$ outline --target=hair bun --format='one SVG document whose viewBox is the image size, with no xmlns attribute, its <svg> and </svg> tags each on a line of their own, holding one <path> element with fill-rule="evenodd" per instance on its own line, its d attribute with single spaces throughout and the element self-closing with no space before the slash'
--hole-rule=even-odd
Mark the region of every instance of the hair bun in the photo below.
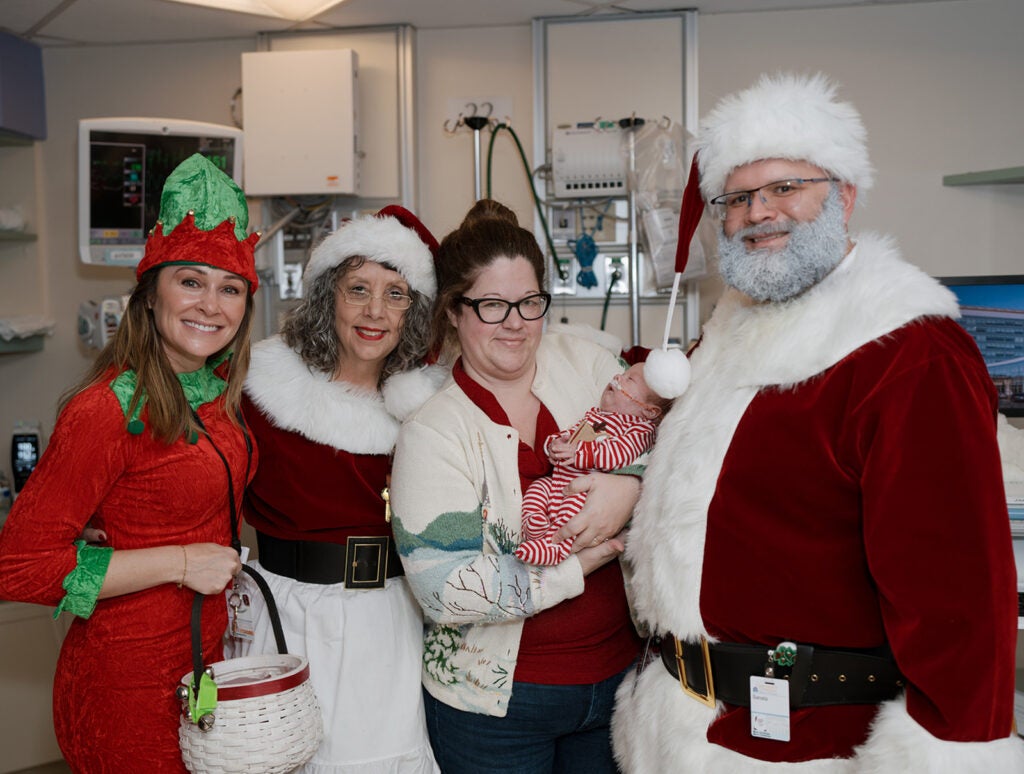
<svg viewBox="0 0 1024 774">
<path fill-rule="evenodd" d="M 519 225 L 517 216 L 510 208 L 492 199 L 481 199 L 476 202 L 466 215 L 460 227 L 465 228 L 484 220 L 493 219 L 507 222 L 515 226 Z"/>
</svg>

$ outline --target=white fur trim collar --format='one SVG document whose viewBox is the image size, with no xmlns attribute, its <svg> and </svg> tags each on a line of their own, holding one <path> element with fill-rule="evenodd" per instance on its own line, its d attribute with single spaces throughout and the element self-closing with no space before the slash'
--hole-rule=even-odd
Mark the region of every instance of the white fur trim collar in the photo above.
<svg viewBox="0 0 1024 774">
<path fill-rule="evenodd" d="M 692 379 L 689 389 L 675 404 L 662 423 L 644 479 L 660 483 L 644 487 L 631 530 L 626 556 L 633 560 L 632 594 L 637 616 L 658 632 L 672 632 L 681 637 L 707 636 L 699 610 L 700 590 L 707 514 L 722 463 L 735 430 L 751 400 L 763 386 L 797 384 L 825 370 L 861 346 L 923 316 L 958 316 L 958 307 L 951 292 L 900 257 L 890 240 L 867 234 L 838 268 L 811 290 L 784 304 L 756 304 L 735 290 L 726 291 L 705 328 L 703 341 L 691 357 Z"/>
<path fill-rule="evenodd" d="M 250 367 L 245 384 L 245 392 L 275 426 L 295 432 L 313 441 L 341 450 L 358 454 L 387 454 L 391 452 L 397 439 L 399 422 L 386 411 L 382 396 L 352 386 L 344 382 L 332 381 L 323 373 L 310 370 L 297 354 L 277 335 L 253 345 Z"/>
</svg>

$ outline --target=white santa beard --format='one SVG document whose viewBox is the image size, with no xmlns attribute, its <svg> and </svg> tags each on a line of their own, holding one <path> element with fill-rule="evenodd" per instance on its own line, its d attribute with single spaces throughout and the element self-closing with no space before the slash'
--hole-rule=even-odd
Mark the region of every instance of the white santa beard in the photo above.
<svg viewBox="0 0 1024 774">
<path fill-rule="evenodd" d="M 847 239 L 842 201 L 836 188 L 832 187 L 816 219 L 806 222 L 792 222 L 787 245 L 779 251 L 763 250 L 749 251 L 743 240 L 747 237 L 771 233 L 778 231 L 779 223 L 767 223 L 743 229 L 728 238 L 721 229 L 718 236 L 720 272 L 725 283 L 760 302 L 782 302 L 794 297 L 817 284 L 840 262 L 846 253 Z"/>
</svg>

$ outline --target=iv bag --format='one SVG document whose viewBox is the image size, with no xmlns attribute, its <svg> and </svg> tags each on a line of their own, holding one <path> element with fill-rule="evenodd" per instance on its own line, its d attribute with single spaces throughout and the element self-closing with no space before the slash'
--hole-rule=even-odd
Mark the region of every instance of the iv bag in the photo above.
<svg viewBox="0 0 1024 774">
<path fill-rule="evenodd" d="M 651 264 L 657 289 L 670 289 L 674 278 L 680 204 L 690 165 L 686 146 L 693 138 L 678 122 L 671 122 L 667 125 L 649 123 L 639 129 L 636 139 L 636 164 L 637 206 L 646 253 Z M 690 246 L 690 257 L 682 279 L 702 277 L 706 272 L 706 259 L 702 243 L 695 235 Z"/>
</svg>

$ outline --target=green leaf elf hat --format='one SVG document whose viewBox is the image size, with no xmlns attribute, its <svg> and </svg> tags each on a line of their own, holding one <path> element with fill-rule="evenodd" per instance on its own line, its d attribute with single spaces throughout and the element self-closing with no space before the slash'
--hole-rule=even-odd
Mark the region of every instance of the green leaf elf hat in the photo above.
<svg viewBox="0 0 1024 774">
<path fill-rule="evenodd" d="M 200 264 L 237 274 L 248 281 L 250 295 L 258 288 L 258 278 L 255 270 L 254 251 L 260 234 L 246 235 L 248 224 L 248 211 L 244 194 L 232 179 L 201 154 L 196 153 L 179 164 L 167 178 L 161 196 L 161 205 L 157 224 L 147 239 L 144 256 L 136 271 L 137 280 L 149 269 L 166 264 Z"/>
</svg>

